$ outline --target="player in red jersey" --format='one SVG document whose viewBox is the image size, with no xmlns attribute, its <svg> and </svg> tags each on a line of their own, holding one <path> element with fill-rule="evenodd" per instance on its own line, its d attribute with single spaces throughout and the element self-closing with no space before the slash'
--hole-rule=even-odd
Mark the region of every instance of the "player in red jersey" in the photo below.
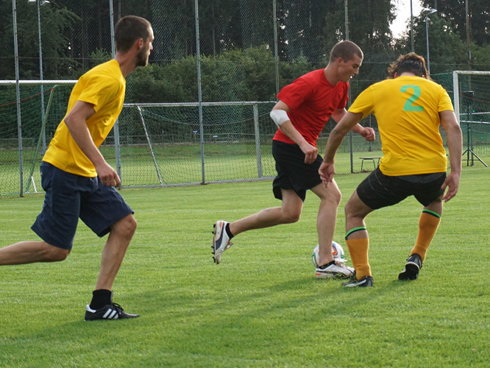
<svg viewBox="0 0 490 368">
<path fill-rule="evenodd" d="M 352 269 L 344 264 L 336 264 L 332 257 L 331 248 L 336 221 L 336 213 L 342 195 L 336 184 L 324 187 L 318 172 L 322 159 L 316 146 L 317 140 L 322 130 L 331 117 L 337 122 L 346 114 L 345 107 L 348 99 L 349 79 L 358 74 L 363 58 L 363 51 L 352 41 L 340 41 L 332 48 L 328 65 L 324 68 L 307 73 L 282 89 L 278 95 L 279 100 L 271 112 L 271 117 L 279 128 L 273 138 L 272 152 L 276 163 L 277 175 L 273 183 L 273 191 L 276 198 L 282 200 L 282 206 L 264 209 L 254 214 L 232 222 L 220 220 L 215 223 L 213 242 L 213 256 L 215 263 L 220 263 L 222 252 L 231 246 L 230 239 L 244 231 L 297 222 L 300 217 L 307 189 L 312 191 L 321 199 L 317 220 L 318 243 L 320 247 L 319 258 L 319 266 L 316 270 L 316 277 L 321 278 L 341 277 L 349 278 L 352 274 Z M 373 128 L 365 128 L 358 124 L 352 129 L 370 141 L 376 139 Z"/>
</svg>

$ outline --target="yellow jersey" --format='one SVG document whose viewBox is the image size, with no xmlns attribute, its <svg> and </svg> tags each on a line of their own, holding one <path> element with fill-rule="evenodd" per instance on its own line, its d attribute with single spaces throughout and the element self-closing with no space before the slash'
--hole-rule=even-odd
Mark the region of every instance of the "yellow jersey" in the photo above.
<svg viewBox="0 0 490 368">
<path fill-rule="evenodd" d="M 68 102 L 67 113 L 71 110 L 77 101 L 82 101 L 93 105 L 95 112 L 86 122 L 90 134 L 96 146 L 100 146 L 112 129 L 122 109 L 125 96 L 126 81 L 121 71 L 118 61 L 112 59 L 93 68 L 80 77 L 73 89 Z M 93 164 L 83 152 L 73 138 L 63 119 L 58 126 L 45 154 L 43 160 L 66 172 L 87 177 L 96 177 L 97 173 Z"/>
<path fill-rule="evenodd" d="M 370 114 L 374 115 L 377 120 L 383 155 L 380 161 L 380 169 L 383 174 L 391 176 L 413 175 L 440 172 L 446 172 L 447 166 L 446 153 L 440 131 L 440 121 L 439 112 L 448 110 L 453 111 L 453 105 L 445 89 L 439 84 L 421 77 L 411 76 L 401 76 L 393 79 L 389 79 L 373 84 L 360 94 L 348 110 L 353 113 L 362 113 L 363 118 Z"/>
</svg>

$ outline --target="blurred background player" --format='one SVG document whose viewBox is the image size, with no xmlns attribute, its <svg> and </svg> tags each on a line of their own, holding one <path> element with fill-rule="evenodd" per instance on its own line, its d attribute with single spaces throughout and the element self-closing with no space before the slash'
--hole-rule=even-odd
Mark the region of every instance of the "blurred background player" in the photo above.
<svg viewBox="0 0 490 368">
<path fill-rule="evenodd" d="M 134 318 L 139 315 L 126 313 L 120 305 L 112 302 L 112 286 L 137 225 L 132 211 L 115 188 L 120 186 L 121 182 L 117 173 L 105 160 L 98 148 L 110 132 L 122 109 L 125 96 L 126 76 L 138 67 L 147 65 L 154 37 L 151 25 L 146 19 L 135 16 L 127 16 L 120 19 L 115 28 L 116 52 L 115 58 L 93 68 L 80 77 L 71 92 L 66 115 L 58 127 L 43 158 L 41 166 L 42 186 L 46 193 L 43 208 L 31 228 L 43 241 L 23 241 L 0 249 L 0 265 L 24 264 L 28 263 L 62 261 L 70 254 L 79 217 L 99 238 L 109 233 L 102 255 L 100 270 L 91 302 L 86 308 L 85 320 Z"/>
<path fill-rule="evenodd" d="M 215 223 L 212 249 L 215 263 L 220 263 L 222 253 L 231 245 L 230 239 L 244 231 L 297 222 L 300 217 L 305 196 L 308 188 L 320 198 L 320 205 L 317 220 L 318 243 L 320 248 L 319 263 L 315 274 L 318 278 L 341 277 L 350 277 L 353 270 L 342 264 L 336 264 L 332 256 L 331 247 L 336 221 L 336 212 L 342 196 L 334 181 L 329 187 L 323 186 L 318 170 L 322 161 L 316 146 L 319 135 L 331 117 L 338 122 L 346 113 L 345 107 L 348 99 L 349 80 L 359 72 L 363 59 L 363 51 L 352 41 L 340 41 L 331 49 L 328 66 L 308 73 L 283 88 L 278 95 L 278 101 L 271 111 L 271 117 L 279 128 L 273 138 L 272 151 L 276 165 L 277 175 L 273 183 L 274 196 L 282 201 L 282 207 L 268 208 L 244 218 L 231 222 L 220 220 Z M 374 129 L 357 125 L 352 129 L 370 141 L 375 139 Z"/>
<path fill-rule="evenodd" d="M 355 270 L 355 275 L 350 282 L 344 283 L 345 287 L 360 287 L 373 286 L 373 280 L 368 257 L 369 239 L 364 220 L 367 215 L 374 210 L 395 204 L 412 195 L 424 206 L 419 221 L 419 230 L 415 244 L 411 250 L 404 269 L 398 276 L 399 280 L 412 280 L 416 279 L 425 259 L 427 250 L 437 230 L 442 213 L 443 201 L 448 201 L 456 195 L 459 185 L 461 172 L 462 134 L 449 97 L 444 88 L 429 78 L 424 58 L 414 53 L 409 53 L 398 58 L 388 69 L 388 79 L 371 85 L 358 96 L 343 119 L 337 124 L 331 133 L 327 142 L 324 162 L 320 167 L 320 175 L 327 187 L 331 185 L 335 171 L 334 162 L 334 155 L 346 133 L 362 119 L 370 114 L 374 114 L 378 124 L 383 154 L 379 167 L 374 171 L 357 187 L 345 207 L 346 221 L 346 241 Z M 441 126 L 445 131 L 450 160 L 450 173 L 446 176 L 447 160 L 442 138 L 439 130 Z"/>
</svg>

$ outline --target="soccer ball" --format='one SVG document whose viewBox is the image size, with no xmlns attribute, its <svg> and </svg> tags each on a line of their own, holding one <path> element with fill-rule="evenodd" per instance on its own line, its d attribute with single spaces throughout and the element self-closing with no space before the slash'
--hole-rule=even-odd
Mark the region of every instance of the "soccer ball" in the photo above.
<svg viewBox="0 0 490 368">
<path fill-rule="evenodd" d="M 333 240 L 332 245 L 332 255 L 334 259 L 337 263 L 346 263 L 345 258 L 344 251 L 341 245 Z M 318 243 L 314 249 L 313 248 L 312 258 L 312 262 L 315 267 L 318 267 L 319 251 L 319 246 Z"/>
</svg>

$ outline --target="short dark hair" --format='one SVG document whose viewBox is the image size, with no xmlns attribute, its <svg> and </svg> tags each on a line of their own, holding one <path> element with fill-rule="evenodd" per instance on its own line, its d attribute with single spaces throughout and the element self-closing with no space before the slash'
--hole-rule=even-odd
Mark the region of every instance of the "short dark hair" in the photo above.
<svg viewBox="0 0 490 368">
<path fill-rule="evenodd" d="M 362 50 L 358 45 L 351 41 L 345 40 L 346 41 L 341 41 L 334 45 L 330 52 L 330 61 L 333 62 L 336 58 L 341 58 L 347 61 L 352 59 L 355 54 L 362 59 L 364 55 Z"/>
<path fill-rule="evenodd" d="M 145 40 L 150 36 L 150 29 L 151 25 L 149 21 L 144 18 L 138 16 L 130 15 L 121 18 L 117 23 L 115 27 L 115 34 L 116 50 L 122 52 L 127 52 L 133 45 L 136 40 L 142 38 Z"/>
<path fill-rule="evenodd" d="M 388 68 L 387 73 L 389 78 L 394 78 L 396 73 L 398 76 L 404 72 L 409 72 L 415 74 L 416 76 L 423 77 L 429 79 L 428 70 L 427 70 L 424 57 L 412 52 L 403 55 L 399 56 L 397 60 L 392 63 Z"/>
</svg>

